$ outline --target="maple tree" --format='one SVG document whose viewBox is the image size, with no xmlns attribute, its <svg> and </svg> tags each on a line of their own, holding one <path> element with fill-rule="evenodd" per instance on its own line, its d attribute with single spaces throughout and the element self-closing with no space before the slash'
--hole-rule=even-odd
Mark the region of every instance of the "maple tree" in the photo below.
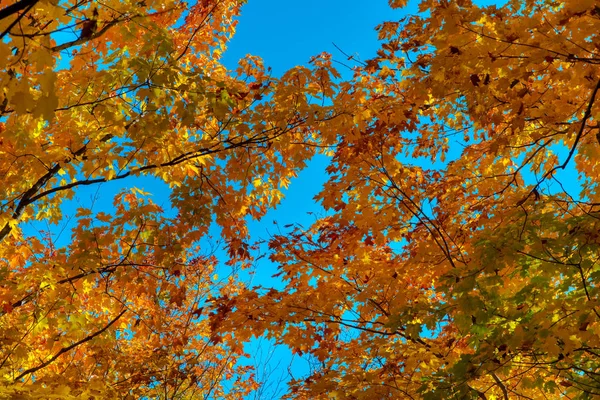
<svg viewBox="0 0 600 400">
<path fill-rule="evenodd" d="M 599 223 L 598 162 L 600 154 L 600 37 L 600 9 L 596 1 L 509 1 L 504 5 L 478 6 L 470 1 L 425 0 L 420 3 L 420 14 L 378 26 L 382 43 L 376 57 L 356 67 L 354 79 L 340 84 L 332 103 L 351 112 L 334 120 L 339 135 L 328 170 L 329 180 L 317 198 L 328 211 L 308 228 L 299 227 L 271 238 L 271 259 L 279 265 L 282 288 L 248 289 L 235 299 L 235 309 L 221 322 L 225 331 L 252 324 L 254 335 L 267 334 L 313 361 L 311 374 L 292 382 L 289 397 L 319 399 L 423 398 L 428 399 L 595 398 L 600 395 Z"/>
<path fill-rule="evenodd" d="M 247 57 L 234 72 L 219 63 L 242 3 L 234 0 L 108 2 L 19 0 L 0 8 L 0 79 L 4 86 L 0 103 L 0 398 L 242 398 L 258 387 L 250 368 L 242 362 L 245 342 L 261 335 L 270 338 L 315 361 L 308 377 L 290 382 L 290 398 L 591 398 L 600 394 L 598 185 L 600 57 L 600 9 L 593 0 L 511 1 L 502 6 L 478 6 L 469 1 L 424 0 L 419 15 L 378 26 L 382 43 L 376 57 L 356 66 L 353 78 L 343 82 L 326 54 L 314 58 L 309 67 L 296 67 L 277 79 L 255 57 Z M 308 228 L 297 227 L 270 239 L 270 258 L 280 267 L 281 288 L 249 287 L 232 275 L 222 278 L 218 260 L 202 244 L 212 221 L 220 225 L 231 267 L 248 267 L 254 260 L 246 219 L 258 219 L 282 199 L 282 190 L 319 150 L 330 156 L 329 180 L 317 198 L 328 211 Z M 56 243 L 52 234 L 30 236 L 23 227 L 33 221 L 62 222 L 65 205 L 80 187 L 123 182 L 110 212 L 80 206 L 68 244 Z M 169 184 L 174 217 L 133 186 L 144 175 Z M 560 180 L 565 170 L 578 175 L 579 194 Z"/>
<path fill-rule="evenodd" d="M 0 11 L 0 79 L 3 89 L 0 99 L 0 398 L 241 398 L 259 385 L 248 365 L 237 361 L 245 356 L 242 341 L 217 334 L 208 315 L 226 308 L 213 300 L 237 293 L 241 284 L 217 268 L 218 261 L 202 243 L 212 222 L 218 223 L 229 254 L 228 263 L 236 268 L 250 263 L 246 218 L 258 218 L 280 201 L 281 191 L 312 156 L 321 140 L 312 131 L 333 116 L 333 110 L 310 99 L 329 96 L 333 70 L 326 60 L 315 60 L 314 68 L 296 68 L 281 79 L 271 78 L 259 59 L 250 56 L 240 61 L 237 71 L 227 71 L 219 62 L 243 2 L 233 0 L 104 2 L 21 0 L 2 4 Z M 111 182 L 124 182 L 112 206 L 79 205 L 70 239 L 58 242 L 52 227 L 41 236 L 23 228 L 36 221 L 60 224 L 77 189 Z M 171 212 L 166 212 L 135 184 L 143 176 L 163 181 L 171 187 Z"/>
</svg>

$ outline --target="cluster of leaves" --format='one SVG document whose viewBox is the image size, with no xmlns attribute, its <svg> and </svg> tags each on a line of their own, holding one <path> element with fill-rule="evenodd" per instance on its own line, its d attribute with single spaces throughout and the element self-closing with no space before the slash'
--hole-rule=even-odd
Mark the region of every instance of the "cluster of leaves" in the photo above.
<svg viewBox="0 0 600 400">
<path fill-rule="evenodd" d="M 327 54 L 274 79 L 255 57 L 243 59 L 237 71 L 227 71 L 219 62 L 242 4 L 234 0 L 110 2 L 20 0 L 0 9 L 0 79 L 3 89 L 0 100 L 0 398 L 86 397 L 241 398 L 258 387 L 251 370 L 241 362 L 244 341 L 264 335 L 315 361 L 310 376 L 291 382 L 289 396 L 299 398 L 591 398 L 600 394 L 599 197 L 598 189 L 600 56 L 600 9 L 593 0 L 514 0 L 503 6 L 480 7 L 467 0 L 422 0 L 419 15 L 378 26 L 381 42 L 377 57 L 355 67 L 353 79 L 342 83 Z M 281 201 L 281 191 L 318 150 L 330 155 L 329 180 L 317 198 L 329 212 L 310 227 L 275 236 L 270 242 L 271 258 L 280 267 L 281 288 L 247 287 L 233 277 L 218 279 L 218 261 L 200 245 L 212 222 L 220 225 L 231 263 L 244 267 L 252 263 L 246 219 L 259 218 Z M 113 181 L 131 182 L 148 175 L 171 186 L 172 217 L 136 188 L 117 194 L 112 213 L 80 208 L 69 244 L 62 246 L 47 237 L 26 236 L 21 228 L 30 221 L 60 222 L 65 202 L 81 187 Z M 568 170 L 578 173 L 581 194 L 562 184 L 559 174 Z"/>
</svg>

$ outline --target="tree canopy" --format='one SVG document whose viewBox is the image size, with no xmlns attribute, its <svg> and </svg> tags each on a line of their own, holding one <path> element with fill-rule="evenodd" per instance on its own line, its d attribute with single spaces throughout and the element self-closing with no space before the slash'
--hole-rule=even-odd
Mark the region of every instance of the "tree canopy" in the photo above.
<svg viewBox="0 0 600 400">
<path fill-rule="evenodd" d="M 352 78 L 342 79 L 330 54 L 322 54 L 276 78 L 257 57 L 248 56 L 231 72 L 218 61 L 233 33 L 242 2 L 233 0 L 107 2 L 22 0 L 0 7 L 0 122 L 0 398 L 243 398 L 258 389 L 260 383 L 244 360 L 244 343 L 265 336 L 314 361 L 309 375 L 289 383 L 290 398 L 329 399 L 419 398 L 428 399 L 594 398 L 600 394 L 600 203 L 598 158 L 600 154 L 600 8 L 594 0 L 513 0 L 501 5 L 480 6 L 468 0 L 422 0 L 416 15 L 378 25 L 380 47 L 375 58 L 353 64 Z M 319 153 L 329 156 L 328 181 L 316 199 L 327 211 L 308 227 L 295 226 L 270 238 L 269 257 L 279 268 L 280 287 L 248 286 L 235 275 L 221 276 L 220 264 L 245 269 L 257 262 L 247 224 L 277 205 L 294 177 Z M 51 232 L 32 236 L 23 228 L 29 222 L 59 223 L 77 189 L 114 181 L 123 183 L 110 211 L 80 206 L 68 243 L 56 243 Z M 170 210 L 165 210 L 134 184 L 144 176 L 170 185 Z M 228 259 L 217 259 L 203 243 L 211 224 L 220 225 Z M 404 7 L 404 1 L 390 1 L 390 7 Z"/>
</svg>

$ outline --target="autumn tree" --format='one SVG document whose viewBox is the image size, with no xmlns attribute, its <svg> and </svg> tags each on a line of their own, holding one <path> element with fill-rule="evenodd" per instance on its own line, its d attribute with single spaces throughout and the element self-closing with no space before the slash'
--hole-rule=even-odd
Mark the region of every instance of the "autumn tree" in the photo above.
<svg viewBox="0 0 600 400">
<path fill-rule="evenodd" d="M 218 63 L 241 7 L 238 1 L 61 2 L 21 0 L 0 7 L 1 62 L 0 203 L 0 395 L 7 398 L 242 398 L 257 387 L 251 371 L 241 362 L 244 342 L 260 336 L 273 338 L 319 366 L 302 380 L 290 382 L 290 398 L 480 398 L 592 398 L 600 395 L 598 181 L 600 58 L 600 8 L 593 0 L 511 1 L 504 5 L 478 6 L 469 1 L 425 0 L 416 15 L 378 26 L 382 46 L 376 57 L 356 66 L 353 79 L 342 82 L 326 54 L 275 79 L 256 57 L 244 58 L 235 72 Z M 308 228 L 298 227 L 270 239 L 271 259 L 279 265 L 280 288 L 247 287 L 233 275 L 224 278 L 202 240 L 213 222 L 220 224 L 231 266 L 244 267 L 253 262 L 246 220 L 260 217 L 280 201 L 283 189 L 318 150 L 330 155 L 329 180 L 317 198 L 327 211 Z M 57 243 L 50 230 L 45 236 L 30 235 L 23 227 L 37 221 L 61 223 L 65 205 L 81 187 L 123 184 L 109 213 L 89 206 L 78 209 L 68 243 Z M 134 186 L 137 180 L 151 177 L 170 185 L 171 214 Z"/>
<path fill-rule="evenodd" d="M 600 235 L 599 183 L 600 135 L 600 8 L 594 0 L 514 0 L 502 5 L 479 6 L 468 0 L 427 0 L 420 2 L 419 14 L 398 21 L 382 23 L 378 28 L 382 45 L 376 56 L 355 68 L 355 78 L 339 85 L 332 104 L 351 111 L 335 119 L 337 142 L 328 168 L 329 180 L 317 198 L 328 212 L 307 228 L 298 227 L 271 238 L 271 259 L 279 265 L 282 288 L 249 289 L 227 304 L 232 305 L 214 320 L 224 332 L 248 326 L 252 335 L 269 335 L 320 366 L 308 376 L 291 383 L 290 398 L 378 399 L 383 398 L 465 399 L 568 398 L 590 399 L 600 396 Z"/>
<path fill-rule="evenodd" d="M 215 264 L 225 261 L 235 267 L 248 265 L 250 256 L 246 220 L 260 217 L 280 201 L 282 190 L 319 147 L 336 138 L 316 131 L 344 110 L 323 105 L 334 92 L 332 80 L 336 75 L 326 58 L 316 58 L 311 68 L 296 68 L 280 79 L 273 78 L 256 57 L 241 60 L 237 71 L 229 71 L 218 62 L 233 31 L 242 1 L 74 1 L 22 0 L 3 2 L 0 9 L 0 121 L 0 398 L 241 398 L 258 385 L 246 364 L 237 362 L 244 355 L 243 344 L 231 334 L 217 332 L 218 319 L 229 307 L 224 299 L 234 296 L 243 287 L 232 276 L 222 276 Z M 111 206 L 80 205 L 75 214 L 70 239 L 57 242 L 54 233 L 65 216 L 65 205 L 81 187 L 96 186 L 100 190 L 113 182 L 122 185 Z M 169 213 L 135 185 L 141 178 L 160 180 L 171 187 Z M 217 261 L 202 242 L 212 222 L 219 224 L 230 259 Z M 42 236 L 22 228 L 37 221 L 51 224 Z"/>
</svg>

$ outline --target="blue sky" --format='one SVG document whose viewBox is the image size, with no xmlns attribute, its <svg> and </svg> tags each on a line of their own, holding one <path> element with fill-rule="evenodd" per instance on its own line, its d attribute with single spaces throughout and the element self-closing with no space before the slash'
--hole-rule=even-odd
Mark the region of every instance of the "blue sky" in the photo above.
<svg viewBox="0 0 600 400">
<path fill-rule="evenodd" d="M 345 61 L 345 57 L 335 49 L 333 42 L 347 53 L 365 59 L 373 57 L 378 46 L 375 26 L 386 20 L 398 20 L 405 14 L 405 10 L 393 10 L 388 7 L 387 0 L 371 0 L 367 1 L 351 0 L 308 0 L 301 2 L 291 2 L 272 0 L 250 0 L 243 8 L 236 35 L 230 43 L 223 59 L 226 66 L 234 67 L 238 59 L 246 54 L 250 54 L 262 57 L 266 64 L 272 67 L 275 75 L 280 75 L 288 69 L 297 65 L 307 64 L 310 57 L 324 51 L 328 52 L 341 61 Z"/>
</svg>

